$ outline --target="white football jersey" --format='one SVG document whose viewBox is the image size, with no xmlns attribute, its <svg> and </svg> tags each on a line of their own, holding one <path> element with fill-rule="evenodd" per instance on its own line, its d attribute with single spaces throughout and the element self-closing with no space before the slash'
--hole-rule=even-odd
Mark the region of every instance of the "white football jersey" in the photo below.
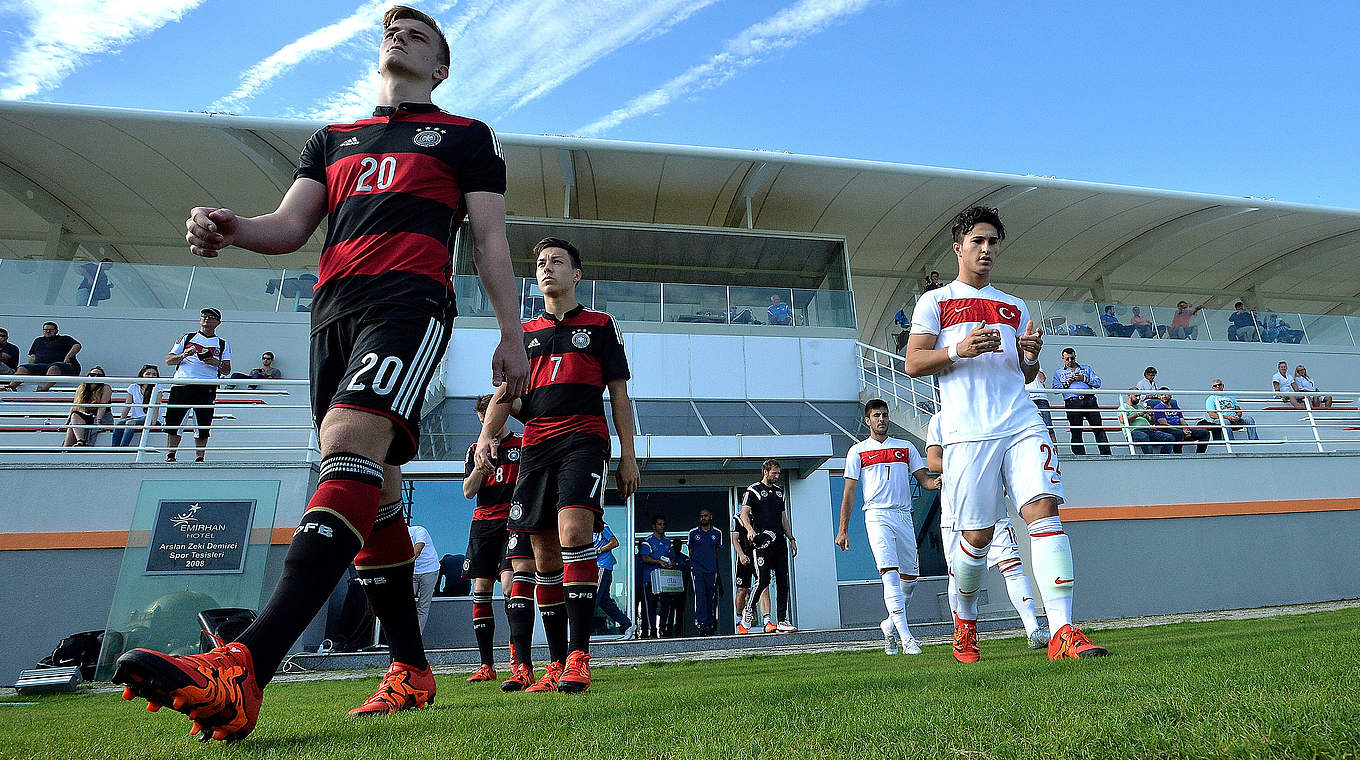
<svg viewBox="0 0 1360 760">
<path fill-rule="evenodd" d="M 919 453 L 910 442 L 889 437 L 882 442 L 869 438 L 852 446 L 847 455 L 845 470 L 845 476 L 859 481 L 863 487 L 864 499 L 864 509 L 884 508 L 889 509 L 910 509 L 912 504 L 911 489 L 912 473 L 925 468 L 924 461 Z"/>
<path fill-rule="evenodd" d="M 932 446 L 943 446 L 943 441 L 941 435 L 941 415 L 937 413 L 931 417 L 927 427 L 926 444 L 928 448 Z"/>
<path fill-rule="evenodd" d="M 1043 424 L 1026 390 L 1016 342 L 1024 326 L 1032 318 L 1024 302 L 991 286 L 977 289 L 956 280 L 920 296 L 913 315 L 911 333 L 937 336 L 933 348 L 944 348 L 962 341 L 980 322 L 1000 330 L 1000 348 L 991 353 L 954 362 L 937 373 L 942 412 L 936 416 L 941 418 L 942 443 L 998 439 Z"/>
</svg>

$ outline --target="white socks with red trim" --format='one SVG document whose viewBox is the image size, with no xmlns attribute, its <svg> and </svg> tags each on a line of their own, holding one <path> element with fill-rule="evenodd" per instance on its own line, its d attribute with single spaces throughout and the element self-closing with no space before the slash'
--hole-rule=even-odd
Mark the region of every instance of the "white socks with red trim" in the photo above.
<svg viewBox="0 0 1360 760">
<path fill-rule="evenodd" d="M 1017 561 L 1013 563 L 1002 572 L 1011 602 L 1022 621 L 1027 634 L 1031 634 L 1038 628 L 1038 624 L 1032 590 L 1029 580 L 1024 571 L 1023 565 Z"/>
<path fill-rule="evenodd" d="M 986 565 L 986 559 L 989 547 L 974 547 L 960 535 L 957 543 L 954 547 L 950 565 L 958 593 L 958 606 L 953 609 L 959 618 L 976 621 L 978 617 L 978 594 Z"/>
<path fill-rule="evenodd" d="M 912 638 L 906 614 L 908 599 L 904 592 L 904 585 L 897 570 L 886 570 L 882 575 L 883 595 L 888 614 L 903 641 Z"/>
<path fill-rule="evenodd" d="M 1064 626 L 1071 623 L 1072 596 L 1075 579 L 1072 554 L 1069 540 L 1064 531 L 1059 516 L 1036 519 L 1028 525 L 1031 542 L 1031 561 L 1043 595 L 1050 630 L 1055 634 Z"/>
</svg>

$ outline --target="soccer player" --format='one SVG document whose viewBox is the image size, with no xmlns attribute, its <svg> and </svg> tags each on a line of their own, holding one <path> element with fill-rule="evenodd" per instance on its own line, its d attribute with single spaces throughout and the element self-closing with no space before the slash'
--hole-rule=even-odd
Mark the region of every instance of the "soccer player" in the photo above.
<svg viewBox="0 0 1360 760">
<path fill-rule="evenodd" d="M 754 624 L 754 610 L 756 605 L 747 603 L 755 579 L 754 560 L 754 549 L 739 514 L 733 515 L 730 536 L 737 558 L 736 568 L 734 576 L 734 599 L 736 623 L 735 628 L 736 632 L 743 635 L 749 633 Z M 764 614 L 768 617 L 770 610 L 768 588 L 760 598 L 759 604 Z"/>
<path fill-rule="evenodd" d="M 536 281 L 544 296 L 544 313 L 523 325 L 523 342 L 530 358 L 531 376 L 528 392 L 516 403 L 499 389 L 489 410 L 477 444 L 477 462 L 487 462 L 497 451 L 496 433 L 513 411 L 525 422 L 519 473 L 509 512 L 508 530 L 530 540 L 536 565 L 536 595 L 551 657 L 544 676 L 526 691 L 583 691 L 590 686 L 589 639 L 594 617 L 598 570 L 592 535 L 601 522 L 610 454 L 610 440 L 602 394 L 607 387 L 621 450 L 616 476 L 619 492 L 627 499 L 636 489 L 640 479 L 634 447 L 632 406 L 626 389 L 629 371 L 621 335 L 612 316 L 580 306 L 574 291 L 582 276 L 580 253 L 569 241 L 548 237 L 534 246 Z"/>
<path fill-rule="evenodd" d="M 191 716 L 195 735 L 232 741 L 244 738 L 254 727 L 261 702 L 261 690 L 353 560 L 390 645 L 392 664 L 373 697 L 352 714 L 380 714 L 427 705 L 435 696 L 435 683 L 423 651 L 412 590 L 414 553 L 402 514 L 400 466 L 414 456 L 424 389 L 440 365 L 455 312 L 450 277 L 453 238 L 466 212 L 475 244 L 477 269 L 497 315 L 502 336 L 492 358 L 492 379 L 504 399 L 521 394 L 528 376 L 504 224 L 505 167 L 493 132 L 483 123 L 443 112 L 431 103 L 432 89 L 448 77 L 449 49 L 436 21 L 420 11 L 397 5 L 383 13 L 379 61 L 381 85 L 374 117 L 318 130 L 304 148 L 296 178 L 275 212 L 247 219 L 223 208 L 194 208 L 186 224 L 191 253 L 212 258 L 231 245 L 266 254 L 290 253 L 305 244 L 324 216 L 329 218 L 312 310 L 311 395 L 322 455 L 319 484 L 292 539 L 278 584 L 257 620 L 238 638 L 203 655 L 173 656 L 136 648 L 120 658 L 113 680 L 126 685 L 124 697 L 145 696 L 153 710 L 167 704 Z"/>
<path fill-rule="evenodd" d="M 1109 653 L 1089 640 L 1071 621 L 1072 593 L 1075 580 L 1071 548 L 1057 511 L 1064 498 L 1056 452 L 1023 386 L 1037 375 L 1043 330 L 1035 330 L 1024 302 L 989 285 L 991 270 L 1005 231 L 996 209 L 973 206 L 957 215 L 951 229 L 959 271 L 957 280 L 922 295 L 915 306 L 904 368 L 911 377 L 935 376 L 939 386 L 944 488 L 961 539 L 947 550 L 960 597 L 955 611 L 954 656 L 962 662 L 977 662 L 977 596 L 995 526 L 1004 513 L 1002 490 L 1008 492 L 1028 525 L 1035 573 L 1042 589 L 1049 624 L 1054 630 L 1048 646 L 1049 659 L 1097 656 Z"/>
<path fill-rule="evenodd" d="M 1010 600 L 1025 627 L 1029 650 L 1045 649 L 1050 639 L 1049 630 L 1038 623 L 1031 584 L 1025 572 L 1009 514 L 998 519 L 987 555 L 987 567 L 998 569 L 1003 575 Z M 932 417 L 928 426 L 926 460 L 927 468 L 933 472 L 943 472 L 943 446 L 940 440 L 940 414 Z M 953 547 L 960 539 L 959 532 L 954 529 L 953 517 L 947 496 L 941 492 L 941 522 L 942 547 Z M 952 609 L 959 605 L 958 587 L 951 572 L 948 585 L 948 597 Z M 950 558 L 946 552 L 946 562 Z"/>
<path fill-rule="evenodd" d="M 474 461 L 475 444 L 468 447 L 462 490 L 465 498 L 476 499 L 463 568 L 463 577 L 472 579 L 472 624 L 482 663 L 467 682 L 497 681 L 493 652 L 495 622 L 491 601 L 494 583 L 499 579 L 505 599 L 507 620 L 514 616 L 522 602 L 513 593 L 513 564 L 506 555 L 507 532 L 506 525 L 520 458 L 522 439 L 503 425 L 497 433 L 497 455 L 487 464 L 479 465 Z M 532 670 L 528 647 L 520 637 L 511 639 L 510 648 L 512 677 L 522 677 L 518 669 Z M 484 420 L 493 395 L 487 394 L 477 398 L 473 408 L 480 422 Z M 532 557 L 521 561 L 521 573 L 532 573 Z M 527 612 L 532 627 L 532 599 Z"/>
<path fill-rule="evenodd" d="M 870 546 L 880 573 L 889 618 L 879 624 L 885 638 L 885 651 L 889 653 L 921 654 L 920 645 L 911 634 L 906 614 L 919 572 L 918 552 L 912 514 L 911 478 L 915 478 L 922 488 L 932 490 L 940 488 L 939 478 L 931 477 L 919 453 L 909 441 L 889 437 L 889 407 L 883 399 L 871 399 L 864 406 L 864 418 L 871 437 L 852 446 L 846 458 L 844 487 L 836 545 L 842 550 L 849 550 L 849 524 L 856 490 L 862 480 L 864 485 L 864 518 Z"/>
<path fill-rule="evenodd" d="M 782 472 L 780 464 L 775 459 L 767 459 L 762 464 L 762 479 L 748 487 L 743 494 L 739 518 L 753 547 L 755 566 L 758 578 L 756 588 L 748 598 L 747 607 L 743 612 L 743 623 L 752 618 L 755 603 L 770 586 L 772 573 L 776 574 L 776 610 L 779 616 L 777 625 L 770 617 L 767 606 L 764 618 L 764 629 L 766 633 L 798 631 L 789 618 L 789 582 L 788 573 L 790 552 L 796 558 L 797 544 L 788 519 L 782 486 L 778 485 Z"/>
</svg>

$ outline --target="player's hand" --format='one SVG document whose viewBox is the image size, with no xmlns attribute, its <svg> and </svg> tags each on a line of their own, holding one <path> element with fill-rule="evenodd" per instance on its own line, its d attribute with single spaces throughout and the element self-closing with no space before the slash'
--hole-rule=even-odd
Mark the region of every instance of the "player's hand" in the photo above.
<svg viewBox="0 0 1360 760">
<path fill-rule="evenodd" d="M 495 469 L 493 465 L 490 461 L 484 462 L 474 461 L 474 468 L 477 472 L 485 477 L 489 477 L 495 474 Z"/>
<path fill-rule="evenodd" d="M 1024 334 L 1018 338 L 1018 345 L 1021 351 L 1023 351 L 1025 358 L 1031 361 L 1037 361 L 1043 345 L 1042 335 L 1044 331 L 1040 327 L 1036 332 L 1032 320 L 1027 322 Z"/>
<path fill-rule="evenodd" d="M 796 557 L 798 553 L 797 542 L 795 538 L 789 537 L 789 544 L 791 555 L 791 557 Z"/>
<path fill-rule="evenodd" d="M 474 465 L 480 471 L 487 471 L 494 472 L 493 458 L 497 456 L 498 452 L 498 442 L 493 439 L 484 437 L 479 437 L 474 454 Z"/>
<path fill-rule="evenodd" d="M 960 357 L 973 358 L 999 349 L 1001 344 L 1000 330 L 993 328 L 988 328 L 985 323 L 979 323 L 958 345 L 957 351 Z"/>
<path fill-rule="evenodd" d="M 635 493 L 640 484 L 640 472 L 635 457 L 623 457 L 620 462 L 616 475 L 616 480 L 621 497 L 626 499 Z"/>
<path fill-rule="evenodd" d="M 499 388 L 503 383 L 508 386 L 501 398 L 501 403 L 508 403 L 521 396 L 528 390 L 530 367 L 523 343 L 522 335 L 518 336 L 504 335 L 492 356 L 492 385 Z"/>
<path fill-rule="evenodd" d="M 942 478 L 939 476 L 935 476 L 928 479 L 923 487 L 927 490 L 939 490 L 942 486 Z"/>
<path fill-rule="evenodd" d="M 191 253 L 198 256 L 210 258 L 218 255 L 219 251 L 233 244 L 237 230 L 238 218 L 234 212 L 225 208 L 195 207 L 186 221 L 186 240 L 189 244 Z"/>
<path fill-rule="evenodd" d="M 842 530 L 837 533 L 834 541 L 836 546 L 843 551 L 849 550 L 849 540 L 848 531 Z"/>
</svg>

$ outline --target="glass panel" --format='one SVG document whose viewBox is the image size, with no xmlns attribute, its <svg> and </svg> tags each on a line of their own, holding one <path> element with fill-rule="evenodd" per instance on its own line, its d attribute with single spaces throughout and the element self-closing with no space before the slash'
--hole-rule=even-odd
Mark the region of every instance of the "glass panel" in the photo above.
<svg viewBox="0 0 1360 760">
<path fill-rule="evenodd" d="M 604 590 L 608 599 L 602 598 L 598 604 L 592 633 L 599 635 L 614 635 L 622 633 L 633 621 L 629 591 L 634 552 L 629 549 L 629 533 L 628 518 L 631 510 L 615 488 L 606 490 L 603 519 L 621 545 L 611 551 L 600 555 L 599 567 L 602 583 L 608 582 Z M 595 534 L 596 546 L 600 546 L 599 534 Z"/>
<path fill-rule="evenodd" d="M 424 461 L 445 461 L 464 462 L 468 447 L 475 443 L 481 427 L 473 409 L 474 399 L 470 397 L 453 397 L 444 399 L 436 408 L 424 415 L 421 421 L 421 433 L 417 459 Z M 522 426 L 512 418 L 508 424 L 511 430 L 518 431 Z"/>
<path fill-rule="evenodd" d="M 789 326 L 793 323 L 792 295 L 790 289 L 758 287 L 732 286 L 730 290 L 729 318 L 732 324 L 763 324 Z"/>
<path fill-rule="evenodd" d="M 1136 337 L 1147 338 L 1158 337 L 1159 331 L 1155 328 L 1149 315 L 1150 307 L 1121 304 L 1101 304 L 1099 317 L 1100 325 L 1099 334 L 1109 337 Z M 1164 336 L 1166 332 L 1164 328 L 1159 333 Z"/>
<path fill-rule="evenodd" d="M 1169 306 L 1163 307 L 1151 307 L 1152 319 L 1156 324 L 1159 335 L 1171 339 L 1187 339 L 1191 340 L 1208 339 L 1208 333 L 1205 328 L 1203 310 L 1197 313 L 1191 311 L 1193 307 L 1187 308 L 1180 318 L 1178 326 L 1177 308 Z"/>
<path fill-rule="evenodd" d="M 607 312 L 619 321 L 654 322 L 661 322 L 661 283 L 639 283 L 604 281 L 597 281 L 595 285 L 595 309 Z"/>
<path fill-rule="evenodd" d="M 699 412 L 713 435 L 774 435 L 770 428 L 745 401 L 727 401 L 725 402 L 695 402 Z"/>
<path fill-rule="evenodd" d="M 796 323 L 800 325 L 855 328 L 856 324 L 852 294 L 847 291 L 819 290 L 794 290 L 793 295 Z"/>
<path fill-rule="evenodd" d="M 1298 315 L 1299 321 L 1295 326 L 1301 326 L 1306 333 L 1305 342 L 1312 344 L 1329 345 L 1352 345 L 1352 336 L 1346 325 L 1346 317 L 1339 315 L 1305 315 Z"/>
<path fill-rule="evenodd" d="M 801 401 L 791 402 L 762 401 L 753 403 L 764 417 L 783 435 L 803 435 L 829 433 L 844 436 L 829 422 L 806 403 Z"/>
<path fill-rule="evenodd" d="M 424 527 L 430 534 L 435 553 L 440 559 L 440 569 L 445 575 L 436 586 L 435 596 L 469 596 L 471 592 L 471 581 L 462 578 L 462 565 L 466 555 L 472 515 L 476 505 L 475 500 L 463 496 L 461 479 L 439 479 L 435 480 L 406 480 L 411 488 L 411 524 Z"/>
<path fill-rule="evenodd" d="M 1346 321 L 1350 337 L 1350 341 L 1352 345 L 1360 345 L 1360 316 L 1346 316 Z"/>
<path fill-rule="evenodd" d="M 527 320 L 535 318 L 541 314 L 545 308 L 543 295 L 535 280 L 527 279 L 520 280 L 521 305 L 521 320 Z"/>
<path fill-rule="evenodd" d="M 78 305 L 85 305 L 88 300 L 88 291 L 77 292 L 77 285 L 83 280 L 75 263 L 67 261 L 45 261 L 6 259 L 0 267 L 0 302 L 13 305 Z"/>
<path fill-rule="evenodd" d="M 1041 303 L 1041 314 L 1044 327 L 1049 334 L 1058 335 L 1091 336 L 1103 335 L 1095 304 L 1090 302 L 1045 301 Z"/>
<path fill-rule="evenodd" d="M 478 317 L 495 317 L 494 311 L 489 296 L 481 285 L 480 278 L 475 275 L 458 275 L 453 278 L 454 289 L 459 316 Z"/>
<path fill-rule="evenodd" d="M 727 292 L 726 286 L 691 285 L 666 283 L 662 285 L 663 321 L 724 324 L 728 321 L 725 316 Z"/>
<path fill-rule="evenodd" d="M 862 510 L 863 503 L 862 488 L 856 488 L 854 495 L 854 510 L 849 524 L 850 550 L 835 552 L 837 582 L 877 580 L 880 576 L 870 546 Z M 832 524 L 837 524 L 839 520 L 840 507 L 845 481 L 844 477 L 830 477 L 830 504 Z"/>
<path fill-rule="evenodd" d="M 105 263 L 102 273 L 107 275 L 111 285 L 109 298 L 105 303 L 111 307 L 182 309 L 193 266 L 164 266 Z M 269 299 L 266 310 L 274 311 L 274 299 Z"/>
<path fill-rule="evenodd" d="M 690 401 L 638 400 L 635 404 L 642 429 L 640 433 L 651 435 L 671 435 L 702 436 L 706 434 L 698 419 L 694 414 Z"/>
<path fill-rule="evenodd" d="M 1201 312 L 1205 318 L 1211 339 L 1216 341 L 1251 342 L 1258 342 L 1260 337 L 1252 316 L 1252 312 L 1244 310 L 1240 312 L 1230 309 L 1217 310 L 1213 309 L 1206 309 Z"/>
<path fill-rule="evenodd" d="M 284 311 L 308 311 L 317 279 L 314 273 L 298 272 L 289 275 L 279 270 L 253 269 L 238 269 L 200 266 L 195 270 L 189 292 L 188 307 L 193 310 L 211 306 L 228 313 L 243 311 L 275 311 L 276 307 Z M 280 287 L 283 292 L 280 299 Z"/>
</svg>

